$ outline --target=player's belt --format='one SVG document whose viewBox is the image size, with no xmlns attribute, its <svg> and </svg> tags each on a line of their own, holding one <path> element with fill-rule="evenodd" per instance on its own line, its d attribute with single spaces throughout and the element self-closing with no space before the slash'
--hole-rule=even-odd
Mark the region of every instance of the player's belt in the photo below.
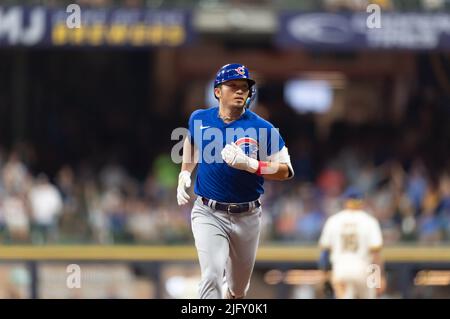
<svg viewBox="0 0 450 319">
<path fill-rule="evenodd" d="M 207 199 L 208 198 L 202 197 L 202 201 L 204 205 L 211 207 L 213 209 L 230 213 L 234 214 L 247 212 L 255 208 L 257 208 L 261 206 L 261 204 L 259 200 L 253 201 L 254 202 L 242 203 L 222 203 Z"/>
</svg>

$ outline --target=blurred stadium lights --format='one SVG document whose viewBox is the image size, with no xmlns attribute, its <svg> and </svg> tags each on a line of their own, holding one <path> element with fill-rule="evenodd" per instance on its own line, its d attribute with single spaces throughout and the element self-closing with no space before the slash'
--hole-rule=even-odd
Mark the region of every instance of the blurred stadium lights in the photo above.
<svg viewBox="0 0 450 319">
<path fill-rule="evenodd" d="M 421 270 L 423 271 L 419 271 L 414 279 L 414 284 L 417 286 L 445 286 L 450 285 L 450 270 Z"/>
<path fill-rule="evenodd" d="M 286 272 L 284 280 L 284 283 L 290 285 L 313 285 L 318 284 L 322 281 L 323 277 L 323 275 L 322 271 L 318 270 L 307 270 L 293 269 Z"/>
<path fill-rule="evenodd" d="M 188 277 L 180 275 L 178 276 L 174 276 L 167 279 L 165 283 L 165 288 L 167 292 L 171 298 L 181 299 L 190 298 L 196 298 L 197 294 L 197 285 L 201 278 L 199 277 Z"/>
<path fill-rule="evenodd" d="M 301 74 L 296 78 L 291 79 L 286 82 L 284 89 L 284 98 L 288 105 L 298 112 L 303 113 L 311 112 L 316 113 L 324 113 L 329 111 L 333 102 L 334 94 L 334 90 L 344 89 L 346 86 L 348 81 L 346 75 L 341 72 L 318 72 L 305 72 Z"/>
<path fill-rule="evenodd" d="M 284 89 L 284 98 L 288 105 L 298 112 L 301 113 L 311 112 L 316 113 L 325 113 L 330 109 L 333 99 L 333 89 L 330 83 L 325 80 L 309 80 L 299 78 L 301 79 L 293 79 L 286 82 Z"/>
<path fill-rule="evenodd" d="M 282 280 L 284 276 L 283 272 L 277 269 L 273 269 L 268 271 L 264 274 L 264 282 L 268 284 L 269 285 L 274 285 L 279 284 Z"/>
<path fill-rule="evenodd" d="M 276 285 L 282 283 L 289 285 L 315 285 L 320 283 L 323 279 L 323 273 L 318 270 L 294 269 L 288 270 L 284 272 L 280 270 L 276 269 L 268 270 L 264 275 L 264 282 L 269 285 Z"/>
</svg>

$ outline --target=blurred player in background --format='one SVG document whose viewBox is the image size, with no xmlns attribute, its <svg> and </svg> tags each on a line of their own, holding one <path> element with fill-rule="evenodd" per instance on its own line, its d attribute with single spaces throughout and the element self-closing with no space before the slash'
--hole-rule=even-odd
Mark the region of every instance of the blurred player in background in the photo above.
<svg viewBox="0 0 450 319">
<path fill-rule="evenodd" d="M 223 294 L 222 290 L 224 270 L 227 288 L 224 297 L 231 299 L 244 297 L 247 292 L 255 261 L 261 225 L 261 204 L 259 199 L 263 192 L 264 179 L 283 180 L 292 178 L 294 174 L 287 149 L 283 140 L 274 126 L 248 109 L 254 92 L 255 81 L 250 78 L 248 68 L 241 64 L 227 64 L 218 71 L 214 85 L 214 94 L 220 106 L 193 112 L 189 120 L 189 137 L 184 141 L 182 167 L 179 176 L 177 195 L 178 205 L 188 204 L 189 196 L 185 190 L 191 185 L 191 174 L 198 162 L 198 168 L 194 191 L 198 196 L 191 213 L 192 228 L 201 268 L 200 298 L 215 299 L 222 298 Z M 208 161 L 206 150 L 218 138 L 220 149 Z M 202 134 L 215 134 L 217 138 L 207 138 Z M 266 132 L 266 139 L 261 135 Z"/>
<path fill-rule="evenodd" d="M 383 292 L 385 286 L 384 267 L 381 255 L 381 249 L 383 244 L 381 231 L 378 221 L 364 210 L 363 194 L 360 190 L 351 187 L 344 193 L 344 209 L 328 219 L 325 224 L 319 242 L 321 249 L 319 268 L 325 272 L 325 287 L 329 292 L 330 280 L 337 299 L 372 299 Z"/>
</svg>

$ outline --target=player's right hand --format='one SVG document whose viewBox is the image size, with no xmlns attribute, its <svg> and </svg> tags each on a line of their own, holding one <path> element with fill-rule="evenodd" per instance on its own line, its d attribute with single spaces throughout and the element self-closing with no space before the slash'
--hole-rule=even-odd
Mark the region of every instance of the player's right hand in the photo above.
<svg viewBox="0 0 450 319">
<path fill-rule="evenodd" d="M 184 170 L 180 172 L 178 180 L 177 195 L 177 201 L 179 206 L 186 204 L 187 204 L 190 197 L 186 192 L 186 188 L 189 188 L 191 185 L 191 173 L 188 171 Z"/>
</svg>

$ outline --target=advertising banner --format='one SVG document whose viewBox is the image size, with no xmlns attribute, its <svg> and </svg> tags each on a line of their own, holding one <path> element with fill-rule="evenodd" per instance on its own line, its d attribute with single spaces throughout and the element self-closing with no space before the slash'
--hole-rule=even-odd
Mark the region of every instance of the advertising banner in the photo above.
<svg viewBox="0 0 450 319">
<path fill-rule="evenodd" d="M 399 50 L 450 50 L 450 14 L 444 13 L 395 13 L 380 12 L 378 17 L 371 13 L 298 13 L 287 12 L 279 14 L 279 30 L 276 38 L 277 44 L 283 47 L 299 47 L 312 49 L 352 50 L 356 49 Z"/>
<path fill-rule="evenodd" d="M 66 8 L 58 9 L 48 9 L 44 7 L 0 7 L 0 47 L 11 46 L 84 47 L 152 47 L 157 46 L 178 47 L 191 42 L 193 36 L 190 11 L 181 10 L 161 10 L 117 9 L 92 9 L 74 8 L 70 11 Z"/>
</svg>

